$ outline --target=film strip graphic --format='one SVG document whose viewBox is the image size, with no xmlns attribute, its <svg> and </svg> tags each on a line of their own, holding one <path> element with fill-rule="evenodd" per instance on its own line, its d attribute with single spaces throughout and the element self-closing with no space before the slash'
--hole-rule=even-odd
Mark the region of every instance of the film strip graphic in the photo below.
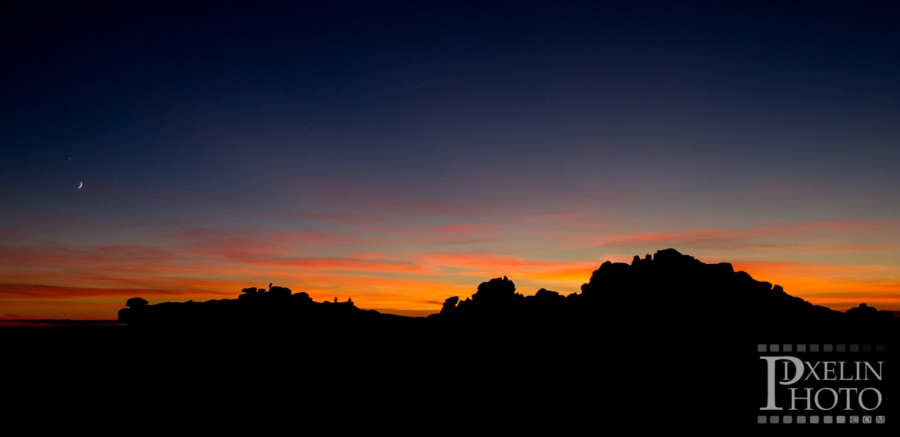
<svg viewBox="0 0 900 437">
<path fill-rule="evenodd" d="M 800 353 L 833 352 L 837 352 L 841 353 L 846 352 L 885 352 L 887 347 L 883 344 L 788 344 L 757 344 L 757 352 L 762 353 L 791 353 L 795 352 Z"/>
<path fill-rule="evenodd" d="M 856 424 L 883 424 L 887 421 L 884 415 L 852 415 L 848 416 L 844 415 L 797 415 L 799 416 L 785 415 L 781 416 L 777 415 L 761 415 L 757 417 L 757 424 Z"/>
</svg>

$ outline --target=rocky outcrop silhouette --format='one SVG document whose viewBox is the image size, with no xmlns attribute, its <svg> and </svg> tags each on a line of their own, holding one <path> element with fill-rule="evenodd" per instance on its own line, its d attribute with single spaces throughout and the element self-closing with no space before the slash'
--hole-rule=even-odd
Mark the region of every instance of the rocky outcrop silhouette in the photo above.
<svg viewBox="0 0 900 437">
<path fill-rule="evenodd" d="M 492 279 L 479 285 L 475 293 L 465 299 L 455 296 L 446 299 L 439 313 L 423 319 L 382 314 L 376 311 L 359 309 L 351 302 L 316 302 L 305 292 L 293 293 L 291 289 L 270 284 L 268 288 L 244 288 L 238 298 L 198 302 L 149 304 L 142 298 L 131 298 L 119 313 L 119 320 L 134 328 L 222 328 L 308 327 L 317 323 L 336 325 L 341 329 L 376 328 L 380 324 L 415 324 L 417 329 L 464 328 L 466 324 L 485 325 L 509 324 L 518 329 L 529 330 L 566 328 L 592 333 L 597 329 L 614 331 L 629 327 L 637 333 L 643 327 L 656 331 L 653 336 L 696 334 L 709 329 L 732 331 L 731 335 L 762 339 L 768 336 L 847 336 L 866 334 L 881 337 L 893 334 L 897 321 L 891 312 L 877 310 L 864 304 L 843 313 L 815 305 L 786 293 L 780 286 L 756 280 L 744 272 L 736 272 L 729 263 L 707 264 L 673 249 L 665 249 L 641 258 L 636 255 L 630 264 L 605 261 L 581 288 L 581 292 L 566 296 L 543 288 L 532 296 L 525 296 L 517 292 L 514 282 L 506 277 Z"/>
<path fill-rule="evenodd" d="M 882 344 L 895 349 L 899 323 L 894 315 L 863 304 L 841 313 L 787 294 L 780 286 L 758 280 L 726 263 L 708 264 L 669 248 L 627 263 L 604 262 L 577 293 L 565 295 L 544 288 L 529 297 L 519 293 L 513 280 L 503 276 L 481 283 L 470 297 L 447 297 L 439 313 L 424 318 L 395 316 L 358 308 L 351 302 L 316 302 L 307 295 L 283 287 L 245 288 L 237 299 L 149 305 L 133 298 L 119 315 L 132 334 L 129 360 L 143 368 L 160 369 L 248 369 L 247 380 L 302 392 L 306 398 L 335 403 L 360 402 L 359 411 L 389 413 L 380 389 L 402 394 L 401 408 L 424 416 L 453 408 L 453 399 L 463 399 L 468 411 L 488 413 L 482 419 L 527 431 L 536 422 L 557 427 L 596 425 L 597 418 L 640 424 L 648 417 L 665 423 L 684 423 L 685 417 L 696 417 L 689 427 L 721 430 L 733 426 L 753 426 L 758 415 L 759 359 L 756 353 L 758 344 Z M 500 418 L 501 405 L 540 406 L 540 416 L 525 414 Z M 275 377 L 288 369 L 303 377 Z M 163 373 L 177 379 L 180 370 Z"/>
<path fill-rule="evenodd" d="M 654 423 L 691 430 L 706 429 L 717 435 L 756 425 L 764 376 L 756 347 L 769 344 L 853 344 L 888 351 L 874 357 L 887 363 L 883 411 L 897 411 L 897 381 L 898 319 L 891 314 L 863 304 L 841 313 L 789 295 L 779 286 L 756 280 L 726 263 L 707 264 L 669 248 L 627 263 L 603 262 L 578 292 L 565 295 L 545 288 L 525 297 L 510 278 L 501 277 L 482 282 L 469 297 L 447 297 L 439 313 L 426 317 L 402 317 L 359 308 L 350 301 L 315 301 L 306 293 L 279 286 L 244 288 L 236 298 L 194 302 L 150 304 L 142 298 L 130 298 L 118 316 L 128 327 L 96 336 L 85 331 L 43 340 L 41 330 L 15 340 L 22 351 L 31 351 L 42 342 L 49 345 L 42 364 L 6 370 L 12 382 L 21 386 L 10 399 L 30 409 L 46 408 L 48 400 L 39 393 L 105 393 L 131 417 L 143 416 L 156 421 L 180 409 L 220 423 L 231 423 L 232 417 L 288 418 L 292 427 L 302 423 L 342 428 L 349 423 L 406 423 L 412 419 L 433 429 L 485 430 L 485 424 L 503 433 L 547 431 L 555 435 L 582 434 L 585 429 L 600 429 L 612 423 L 635 429 Z"/>
</svg>

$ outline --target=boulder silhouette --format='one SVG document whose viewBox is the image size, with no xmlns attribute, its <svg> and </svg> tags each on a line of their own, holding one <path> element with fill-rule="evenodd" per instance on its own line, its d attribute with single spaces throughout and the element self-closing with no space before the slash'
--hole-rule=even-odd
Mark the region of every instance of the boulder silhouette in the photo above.
<svg viewBox="0 0 900 437">
<path fill-rule="evenodd" d="M 137 308 L 145 306 L 149 304 L 150 303 L 146 300 L 142 298 L 138 297 L 134 297 L 127 300 L 125 304 L 127 308 Z"/>
</svg>

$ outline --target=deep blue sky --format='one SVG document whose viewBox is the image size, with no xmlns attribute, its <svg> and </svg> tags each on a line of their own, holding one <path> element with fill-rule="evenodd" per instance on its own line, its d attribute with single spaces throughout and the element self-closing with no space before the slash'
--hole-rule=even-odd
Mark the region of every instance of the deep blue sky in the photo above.
<svg viewBox="0 0 900 437">
<path fill-rule="evenodd" d="M 900 181 L 900 6 L 892 2 L 453 2 L 324 2 L 160 5 L 137 2 L 26 2 L 0 5 L 0 139 L 4 152 L 0 182 L 0 246 L 6 266 L 0 272 L 0 298 L 18 299 L 41 287 L 59 287 L 40 299 L 108 299 L 112 308 L 133 289 L 174 299 L 205 295 L 234 284 L 280 282 L 315 293 L 349 295 L 372 308 L 429 309 L 448 292 L 506 273 L 526 292 L 541 285 L 572 293 L 600 262 L 672 246 L 705 259 L 744 261 L 748 269 L 810 290 L 789 290 L 838 307 L 852 290 L 875 302 L 900 300 L 900 199 L 896 194 Z M 86 256 L 110 252 L 108 264 Z"/>
</svg>

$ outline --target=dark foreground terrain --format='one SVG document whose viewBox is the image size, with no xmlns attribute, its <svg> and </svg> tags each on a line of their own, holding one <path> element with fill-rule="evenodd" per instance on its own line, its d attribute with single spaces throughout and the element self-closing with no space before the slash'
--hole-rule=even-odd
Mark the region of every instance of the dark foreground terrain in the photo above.
<svg viewBox="0 0 900 437">
<path fill-rule="evenodd" d="M 306 294 L 279 287 L 245 289 L 238 299 L 150 305 L 141 299 L 131 299 L 118 317 L 127 327 L 33 327 L 0 329 L 0 364 L 4 380 L 2 423 L 7 427 L 124 430 L 120 426 L 166 429 L 179 420 L 206 430 L 242 423 L 294 427 L 297 431 L 323 425 L 333 433 L 375 429 L 433 434 L 455 431 L 500 433 L 541 432 L 564 435 L 605 430 L 614 423 L 637 429 L 664 424 L 674 430 L 708 429 L 771 432 L 773 425 L 756 424 L 766 397 L 766 370 L 758 345 L 835 345 L 833 360 L 884 362 L 883 379 L 876 382 L 884 398 L 878 410 L 889 422 L 878 425 L 856 425 L 852 433 L 897 431 L 892 424 L 900 420 L 900 375 L 896 376 L 899 322 L 892 314 L 863 305 L 843 313 L 815 306 L 724 264 L 706 264 L 670 249 L 627 264 L 604 263 L 577 294 L 566 296 L 545 289 L 527 297 L 518 294 L 512 281 L 501 277 L 481 284 L 469 299 L 448 298 L 441 313 L 423 319 L 395 316 L 360 309 L 349 302 L 313 302 Z M 789 432 L 799 425 L 776 425 Z M 851 345 L 859 345 L 856 355 L 848 354 Z"/>
</svg>

